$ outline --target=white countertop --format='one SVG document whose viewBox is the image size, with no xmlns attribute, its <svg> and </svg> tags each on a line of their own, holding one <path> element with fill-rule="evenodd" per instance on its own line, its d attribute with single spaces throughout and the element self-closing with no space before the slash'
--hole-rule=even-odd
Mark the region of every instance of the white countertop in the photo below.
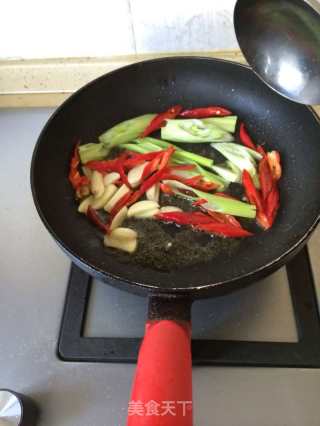
<svg viewBox="0 0 320 426">
<path fill-rule="evenodd" d="M 65 294 L 70 263 L 43 226 L 34 208 L 30 190 L 29 177 L 30 160 L 37 136 L 52 110 L 0 110 L 0 117 L 2 162 L 0 167 L 1 195 L 2 206 L 0 213 L 0 388 L 9 388 L 33 397 L 41 411 L 40 426 L 116 426 L 125 424 L 126 412 L 134 366 L 122 364 L 65 363 L 58 360 L 55 353 Z M 222 426 L 319 426 L 320 370 L 304 369 L 198 367 L 193 369 L 194 391 L 195 426 L 217 425 Z M 315 271 L 320 278 L 320 264 L 316 255 L 320 248 L 320 233 L 318 230 L 310 243 Z"/>
</svg>

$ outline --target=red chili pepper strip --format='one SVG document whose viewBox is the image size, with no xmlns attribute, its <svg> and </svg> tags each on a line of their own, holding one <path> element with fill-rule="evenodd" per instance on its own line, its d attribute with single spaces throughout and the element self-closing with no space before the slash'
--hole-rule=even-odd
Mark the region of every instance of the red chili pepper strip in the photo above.
<svg viewBox="0 0 320 426">
<path fill-rule="evenodd" d="M 202 118 L 216 116 L 221 116 L 219 117 L 232 115 L 232 112 L 224 108 L 217 106 L 210 106 L 208 107 L 191 109 L 189 110 L 185 110 L 179 114 L 181 115 L 179 116 L 186 118 Z"/>
<path fill-rule="evenodd" d="M 239 237 L 245 237 L 252 236 L 253 234 L 245 229 L 229 225 L 230 224 L 216 223 L 211 223 L 209 224 L 204 224 L 198 225 L 197 224 L 196 229 L 207 232 L 211 234 L 215 234 L 220 236 L 236 238 Z"/>
<path fill-rule="evenodd" d="M 265 203 L 266 207 L 266 214 L 270 225 L 271 227 L 275 219 L 279 206 L 279 192 L 276 182 L 272 189 L 267 198 Z"/>
<path fill-rule="evenodd" d="M 151 174 L 155 172 L 160 166 L 161 159 L 161 155 L 157 156 L 159 157 L 156 157 L 151 161 L 150 166 Z"/>
<path fill-rule="evenodd" d="M 143 194 L 141 194 L 140 190 L 133 192 L 127 203 L 127 206 L 129 206 L 135 203 Z"/>
<path fill-rule="evenodd" d="M 131 198 L 128 203 L 128 205 L 130 205 L 137 201 L 145 192 L 162 179 L 163 171 L 164 170 L 158 170 L 158 171 L 148 178 L 141 186 L 139 190 L 135 192 Z"/>
<path fill-rule="evenodd" d="M 242 228 L 241 224 L 240 223 L 234 216 L 230 215 L 221 215 L 224 216 L 226 222 L 224 223 L 227 223 L 233 226 L 237 227 Z"/>
<path fill-rule="evenodd" d="M 191 178 L 186 178 L 182 176 L 173 174 L 169 172 L 168 174 L 166 171 L 168 169 L 164 170 L 163 179 L 170 180 L 175 180 L 190 186 L 193 184 L 196 184 L 201 180 L 202 176 L 200 175 L 195 176 Z"/>
<path fill-rule="evenodd" d="M 126 161 L 123 165 L 125 169 L 129 170 L 145 162 L 146 160 L 138 158 L 131 158 L 127 160 Z"/>
<path fill-rule="evenodd" d="M 265 201 L 267 198 L 272 189 L 274 184 L 272 176 L 267 157 L 265 157 L 260 161 L 259 166 L 259 178 L 261 189 L 262 199 Z"/>
<path fill-rule="evenodd" d="M 168 185 L 163 183 L 160 183 L 160 190 L 166 194 L 170 195 L 174 194 L 174 192 L 172 188 Z"/>
<path fill-rule="evenodd" d="M 156 157 L 146 165 L 144 169 L 142 174 L 141 179 L 142 182 L 153 173 L 158 169 L 159 163 L 160 163 L 162 154 L 158 154 L 158 156 Z"/>
<path fill-rule="evenodd" d="M 131 188 L 130 183 L 129 183 L 127 175 L 125 173 L 123 165 L 123 162 L 119 159 L 116 167 L 116 171 L 120 174 L 120 178 L 123 184 L 124 184 L 129 188 Z"/>
<path fill-rule="evenodd" d="M 201 175 L 196 175 L 189 178 L 187 178 L 184 180 L 188 183 L 186 184 L 191 186 L 193 185 L 199 185 L 202 180 L 203 179 Z"/>
<path fill-rule="evenodd" d="M 166 151 L 161 151 L 153 160 L 149 162 L 149 163 L 144 169 L 141 180 L 144 181 L 144 179 L 148 177 L 159 169 L 164 171 L 166 165 L 168 161 L 168 152 Z M 163 161 L 163 159 L 165 155 L 165 157 L 164 164 Z M 162 166 L 161 163 L 163 163 L 163 164 Z"/>
<path fill-rule="evenodd" d="M 242 176 L 242 181 L 246 194 L 247 197 L 250 203 L 255 205 L 258 211 L 262 212 L 263 210 L 263 205 L 260 193 L 258 191 L 255 186 L 251 177 L 251 176 L 247 170 L 244 170 Z"/>
<path fill-rule="evenodd" d="M 246 195 L 250 203 L 255 204 L 257 211 L 256 219 L 260 226 L 266 229 L 270 229 L 271 225 L 267 216 L 264 209 L 262 200 L 261 196 L 259 192 L 255 187 L 251 177 L 249 173 L 244 169 L 242 176 L 242 182 L 245 189 Z"/>
<path fill-rule="evenodd" d="M 100 229 L 104 232 L 108 232 L 108 225 L 102 222 L 102 221 L 95 210 L 91 207 L 89 205 L 87 212 L 87 216 L 91 222 L 92 222 Z"/>
<path fill-rule="evenodd" d="M 194 164 L 183 164 L 179 165 L 171 164 L 167 169 L 168 173 L 169 172 L 173 170 L 180 170 L 185 171 L 183 170 L 189 171 L 187 170 L 192 170 L 197 166 Z"/>
<path fill-rule="evenodd" d="M 159 170 L 164 170 L 168 164 L 169 161 L 172 154 L 174 153 L 175 149 L 173 146 L 169 146 L 165 151 L 162 151 L 162 155 L 161 160 L 159 166 Z"/>
<path fill-rule="evenodd" d="M 74 149 L 72 157 L 70 161 L 69 178 L 69 180 L 75 190 L 78 190 L 81 186 L 86 185 L 89 183 L 89 179 L 85 176 L 81 176 L 78 170 L 78 168 L 80 161 L 79 155 L 78 151 L 79 143 L 77 143 Z"/>
<path fill-rule="evenodd" d="M 273 179 L 276 181 L 280 179 L 282 174 L 282 169 L 280 159 L 280 155 L 278 151 L 272 151 L 268 153 L 267 152 L 267 156 L 272 175 Z"/>
<path fill-rule="evenodd" d="M 98 171 L 102 173 L 118 171 L 117 168 L 118 159 L 114 159 L 116 160 L 107 160 L 95 161 L 97 160 L 90 161 L 85 164 L 85 166 L 92 170 L 94 170 Z"/>
<path fill-rule="evenodd" d="M 124 165 L 128 159 L 130 153 L 125 151 L 118 158 L 110 160 L 96 160 L 90 161 L 85 164 L 85 166 L 92 170 L 95 170 L 100 172 L 104 174 L 104 173 L 109 172 L 119 172 L 118 168 L 120 163 L 123 167 Z"/>
<path fill-rule="evenodd" d="M 143 132 L 140 137 L 145 137 L 164 126 L 165 124 L 165 120 L 168 119 L 172 119 L 176 117 L 180 113 L 182 109 L 182 105 L 175 105 L 164 112 L 157 115 L 151 122 Z"/>
<path fill-rule="evenodd" d="M 201 198 L 197 200 L 192 202 L 192 206 L 196 207 L 207 203 L 209 202 L 205 199 Z"/>
<path fill-rule="evenodd" d="M 172 222 L 181 225 L 192 225 L 209 224 L 213 222 L 212 218 L 204 213 L 198 212 L 168 212 L 166 213 L 158 213 L 156 216 L 157 219 L 167 222 Z"/>
<path fill-rule="evenodd" d="M 138 191 L 134 192 L 128 202 L 128 205 L 130 205 L 137 201 L 145 192 L 155 184 L 159 182 L 162 178 L 170 158 L 174 151 L 174 147 L 170 146 L 169 148 L 161 153 L 161 158 L 160 163 L 158 167 L 158 171 L 157 171 L 142 183 Z"/>
<path fill-rule="evenodd" d="M 206 210 L 206 211 L 210 216 L 212 218 L 217 222 L 220 223 L 229 224 L 229 225 L 237 227 L 242 228 L 240 223 L 238 221 L 234 216 L 220 213 L 210 210 Z"/>
<path fill-rule="evenodd" d="M 127 205 L 131 205 L 137 201 L 146 191 L 161 180 L 163 175 L 163 170 L 158 170 L 157 172 L 152 175 L 146 180 L 143 182 L 138 191 L 135 191 L 132 195 L 127 204 Z"/>
<path fill-rule="evenodd" d="M 73 171 L 69 173 L 69 180 L 71 183 L 74 189 L 77 190 L 81 187 L 89 184 L 89 179 L 85 176 L 81 176 L 79 172 L 77 171 Z"/>
<path fill-rule="evenodd" d="M 147 161 L 153 160 L 156 157 L 163 151 L 161 150 L 157 151 L 148 152 L 143 154 L 139 154 L 135 153 L 131 158 L 139 158 L 144 160 Z M 131 154 L 132 156 L 132 153 Z"/>
<path fill-rule="evenodd" d="M 258 211 L 256 216 L 256 220 L 259 225 L 265 230 L 268 230 L 272 225 L 270 222 L 269 218 L 267 216 L 264 211 L 260 212 L 261 211 Z"/>
<path fill-rule="evenodd" d="M 258 145 L 256 149 L 256 151 L 262 155 L 264 157 L 266 156 L 266 152 L 262 145 Z"/>
<path fill-rule="evenodd" d="M 160 213 L 156 215 L 157 219 L 167 222 L 172 222 L 181 225 L 189 225 L 193 226 L 197 229 L 214 234 L 221 235 L 227 237 L 241 237 L 253 235 L 251 233 L 242 228 L 238 222 L 236 225 L 229 223 L 218 221 L 216 217 L 214 218 L 200 212 L 169 212 L 167 213 Z"/>
<path fill-rule="evenodd" d="M 175 180 L 185 184 L 186 185 L 205 192 L 209 192 L 215 190 L 219 186 L 212 182 L 206 182 L 202 180 L 202 176 L 201 175 L 197 175 L 190 178 L 185 178 L 179 175 L 169 174 L 171 173 L 165 173 L 162 178 L 164 179 L 171 180 Z"/>
<path fill-rule="evenodd" d="M 130 184 L 129 184 L 127 176 L 124 169 L 125 165 L 130 161 L 128 158 L 129 154 L 127 152 L 123 152 L 118 158 L 113 160 L 91 161 L 85 164 L 89 169 L 98 171 L 103 174 L 107 172 L 119 172 L 121 180 L 126 186 L 130 188 Z M 137 166 L 137 163 L 133 164 Z"/>
<path fill-rule="evenodd" d="M 200 182 L 194 186 L 195 188 L 205 192 L 210 192 L 217 189 L 218 187 L 219 186 L 212 182 L 208 182 L 202 181 Z"/>
<path fill-rule="evenodd" d="M 152 173 L 151 170 L 151 163 L 153 162 L 149 161 L 148 164 L 146 164 L 143 170 L 140 181 L 142 182 Z"/>
<path fill-rule="evenodd" d="M 239 134 L 241 142 L 247 147 L 254 150 L 258 150 L 257 149 L 253 141 L 247 131 L 243 122 L 240 125 L 240 132 Z"/>
<path fill-rule="evenodd" d="M 70 165 L 73 169 L 78 167 L 78 166 L 80 162 L 79 153 L 78 148 L 79 150 L 79 141 L 75 146 L 73 152 L 72 159 L 71 157 Z"/>
<path fill-rule="evenodd" d="M 159 156 L 159 153 L 162 151 L 154 151 L 156 152 L 151 152 L 143 154 L 138 154 L 134 155 L 130 158 L 124 162 L 124 167 L 130 169 L 146 161 L 150 161 Z"/>
<path fill-rule="evenodd" d="M 121 209 L 127 205 L 127 203 L 131 197 L 132 193 L 132 191 L 128 191 L 124 196 L 120 198 L 113 208 L 110 213 L 111 217 L 114 217 Z"/>
<path fill-rule="evenodd" d="M 163 170 L 159 170 L 151 176 L 145 181 L 142 184 L 139 191 L 141 192 L 141 196 L 142 195 L 155 184 L 159 182 L 162 178 L 163 174 Z"/>
<path fill-rule="evenodd" d="M 237 198 L 232 196 L 229 194 L 222 192 L 218 192 L 214 194 L 217 196 L 218 196 L 231 199 L 239 201 L 238 200 Z"/>
</svg>

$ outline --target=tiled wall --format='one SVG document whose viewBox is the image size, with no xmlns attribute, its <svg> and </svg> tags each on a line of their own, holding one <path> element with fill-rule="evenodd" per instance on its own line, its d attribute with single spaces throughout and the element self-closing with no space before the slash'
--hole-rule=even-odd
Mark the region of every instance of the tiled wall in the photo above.
<svg viewBox="0 0 320 426">
<path fill-rule="evenodd" d="M 172 51 L 205 50 L 237 48 L 237 42 L 234 34 L 232 16 L 236 0 L 131 0 L 41 0 L 3 0 L 1 11 L 0 40 L 0 58 L 76 57 L 81 56 L 106 56 L 118 54 Z"/>
</svg>

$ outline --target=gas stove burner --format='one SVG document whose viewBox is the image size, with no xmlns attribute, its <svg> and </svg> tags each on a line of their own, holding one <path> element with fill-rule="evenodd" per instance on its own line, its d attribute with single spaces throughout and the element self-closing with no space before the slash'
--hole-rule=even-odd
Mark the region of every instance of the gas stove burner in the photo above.
<svg viewBox="0 0 320 426">
<path fill-rule="evenodd" d="M 286 267 L 287 276 L 292 302 L 298 338 L 297 342 L 227 340 L 207 339 L 192 339 L 192 345 L 193 363 L 197 365 L 254 366 L 277 367 L 305 367 L 320 368 L 320 323 L 313 277 L 307 248 L 304 248 Z M 91 277 L 72 263 L 58 346 L 58 357 L 64 361 L 111 362 L 132 363 L 136 362 L 141 339 L 129 337 L 84 337 L 83 331 L 89 304 L 91 285 Z M 102 283 L 98 285 L 106 285 Z"/>
</svg>

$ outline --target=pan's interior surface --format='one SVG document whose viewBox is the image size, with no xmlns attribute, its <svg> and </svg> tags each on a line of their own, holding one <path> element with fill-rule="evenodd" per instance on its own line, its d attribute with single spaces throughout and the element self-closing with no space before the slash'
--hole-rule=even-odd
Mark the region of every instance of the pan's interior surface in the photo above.
<svg viewBox="0 0 320 426">
<path fill-rule="evenodd" d="M 79 264 L 104 279 L 112 277 L 153 288 L 187 290 L 193 288 L 199 289 L 228 282 L 236 285 L 251 280 L 264 270 L 280 266 L 294 249 L 306 239 L 318 220 L 320 209 L 320 127 L 317 119 L 307 107 L 296 104 L 281 97 L 267 87 L 246 67 L 233 63 L 204 58 L 179 57 L 143 62 L 126 67 L 104 76 L 84 87 L 63 104 L 49 121 L 40 136 L 34 154 L 32 166 L 32 184 L 34 198 L 39 212 L 48 229 L 63 248 Z M 67 180 L 68 164 L 74 143 L 79 137 L 85 142 L 94 142 L 104 130 L 121 121 L 144 113 L 161 111 L 178 102 L 187 108 L 214 104 L 221 105 L 231 109 L 245 122 L 255 140 L 281 152 L 284 172 L 280 187 L 281 205 L 277 219 L 271 230 L 246 240 L 234 256 L 225 256 L 200 265 L 189 265 L 177 270 L 163 272 L 133 264 L 124 264 L 115 256 L 107 254 L 102 245 L 102 235 L 82 216 L 77 213 L 73 191 Z"/>
</svg>

